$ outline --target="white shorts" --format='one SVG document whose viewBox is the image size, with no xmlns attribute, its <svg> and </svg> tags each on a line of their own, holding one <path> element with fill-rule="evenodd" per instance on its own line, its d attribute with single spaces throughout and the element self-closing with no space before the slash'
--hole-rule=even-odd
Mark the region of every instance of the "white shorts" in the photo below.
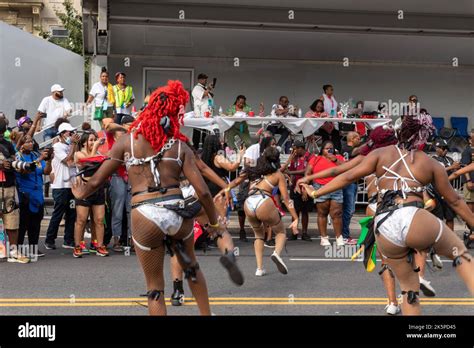
<svg viewBox="0 0 474 348">
<path fill-rule="evenodd" d="M 394 211 L 381 225 L 378 230 L 383 236 L 394 244 L 402 247 L 406 247 L 406 237 L 412 222 L 414 216 L 419 208 L 415 207 L 404 207 Z M 374 228 L 376 228 L 379 221 L 391 212 L 389 212 L 377 215 L 374 220 Z"/>
</svg>

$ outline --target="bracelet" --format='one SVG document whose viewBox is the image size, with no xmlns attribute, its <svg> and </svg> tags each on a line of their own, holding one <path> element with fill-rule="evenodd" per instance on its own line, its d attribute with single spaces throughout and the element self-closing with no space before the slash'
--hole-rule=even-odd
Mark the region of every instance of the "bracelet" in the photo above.
<svg viewBox="0 0 474 348">
<path fill-rule="evenodd" d="M 214 228 L 218 228 L 219 226 L 219 222 L 215 223 L 217 224 L 210 224 L 209 222 L 208 226 Z"/>
<path fill-rule="evenodd" d="M 230 186 L 227 186 L 225 189 L 225 191 L 226 193 L 230 191 L 231 190 Z"/>
<path fill-rule="evenodd" d="M 317 191 L 316 190 L 312 192 L 311 195 L 312 198 L 315 199 L 317 198 Z"/>
</svg>

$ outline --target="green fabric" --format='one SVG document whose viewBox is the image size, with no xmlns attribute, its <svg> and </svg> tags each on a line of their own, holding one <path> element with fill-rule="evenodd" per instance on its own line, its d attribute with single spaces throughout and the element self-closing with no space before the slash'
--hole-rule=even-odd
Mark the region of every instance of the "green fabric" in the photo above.
<svg viewBox="0 0 474 348">
<path fill-rule="evenodd" d="M 4 139 L 5 139 L 10 142 L 11 142 L 10 136 L 11 134 L 11 132 L 7 129 L 4 134 Z"/>
<path fill-rule="evenodd" d="M 228 109 L 227 114 L 231 116 L 233 116 L 237 111 L 236 112 L 236 107 L 235 105 L 231 105 Z M 251 107 L 247 105 L 245 105 L 243 109 L 243 112 L 248 113 L 248 112 L 252 111 Z"/>
<path fill-rule="evenodd" d="M 364 260 L 363 262 L 367 272 L 371 272 L 376 268 L 377 246 L 375 240 L 375 236 L 373 231 L 369 228 L 372 223 L 373 225 L 373 216 L 368 216 L 370 217 L 365 217 L 359 220 L 359 224 L 361 225 L 361 233 L 357 243 L 360 253 L 360 248 L 364 247 Z"/>
</svg>

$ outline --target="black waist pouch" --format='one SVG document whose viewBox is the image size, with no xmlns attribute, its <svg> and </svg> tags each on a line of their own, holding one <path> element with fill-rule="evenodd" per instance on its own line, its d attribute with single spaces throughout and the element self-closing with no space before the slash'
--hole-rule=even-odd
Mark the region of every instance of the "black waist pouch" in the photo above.
<svg viewBox="0 0 474 348">
<path fill-rule="evenodd" d="M 177 204 L 171 204 L 163 205 L 164 208 L 171 210 L 175 212 L 179 215 L 185 219 L 190 219 L 195 217 L 201 210 L 202 206 L 199 200 L 196 197 L 192 196 L 185 199 Z"/>
</svg>

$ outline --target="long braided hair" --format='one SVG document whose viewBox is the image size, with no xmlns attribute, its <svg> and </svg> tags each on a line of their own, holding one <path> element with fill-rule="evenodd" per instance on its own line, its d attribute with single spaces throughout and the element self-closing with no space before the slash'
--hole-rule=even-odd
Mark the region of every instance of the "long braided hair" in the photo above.
<svg viewBox="0 0 474 348">
<path fill-rule="evenodd" d="M 417 148 L 421 145 L 426 143 L 431 134 L 433 134 L 435 128 L 434 128 L 431 116 L 425 110 L 421 110 L 419 115 L 413 116 L 405 116 L 402 122 L 401 128 L 399 131 L 399 143 L 400 147 L 409 150 L 413 150 Z"/>
<path fill-rule="evenodd" d="M 158 152 L 170 138 L 187 142 L 187 137 L 180 132 L 180 128 L 184 114 L 184 108 L 189 99 L 189 95 L 179 80 L 169 80 L 167 85 L 158 88 L 151 94 L 149 102 L 145 109 L 141 112 L 138 118 L 131 125 L 129 132 L 133 131 L 136 139 L 140 133 L 149 142 L 154 150 Z"/>
</svg>

